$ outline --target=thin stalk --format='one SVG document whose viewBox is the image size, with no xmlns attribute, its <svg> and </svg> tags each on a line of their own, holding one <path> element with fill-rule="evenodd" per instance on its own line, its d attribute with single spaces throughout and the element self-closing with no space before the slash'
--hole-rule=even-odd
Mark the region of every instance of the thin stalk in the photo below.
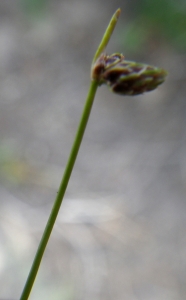
<svg viewBox="0 0 186 300">
<path fill-rule="evenodd" d="M 57 217 L 64 195 L 71 175 L 80 146 L 89 117 L 93 102 L 98 85 L 97 81 L 92 81 L 90 87 L 85 105 L 81 119 L 70 155 L 68 160 L 64 174 L 58 191 L 57 196 L 47 223 L 39 245 L 27 280 L 21 296 L 20 300 L 27 300 L 31 291 L 33 285 L 40 265 L 43 255 L 51 233 Z"/>
<path fill-rule="evenodd" d="M 59 211 L 67 186 L 75 163 L 76 159 L 83 137 L 90 114 L 93 103 L 98 86 L 99 82 L 93 79 L 90 84 L 89 90 L 83 111 L 74 141 L 69 157 L 62 180 L 50 215 L 44 231 L 40 242 L 34 259 L 26 282 L 21 296 L 19 300 L 27 300 L 29 296 L 35 280 L 43 255 L 49 239 Z M 102 52 L 103 48 L 105 48 L 110 38 L 115 26 L 120 10 L 117 10 L 112 18 L 108 27 L 99 46 L 94 58 L 96 58 L 98 54 Z"/>
</svg>

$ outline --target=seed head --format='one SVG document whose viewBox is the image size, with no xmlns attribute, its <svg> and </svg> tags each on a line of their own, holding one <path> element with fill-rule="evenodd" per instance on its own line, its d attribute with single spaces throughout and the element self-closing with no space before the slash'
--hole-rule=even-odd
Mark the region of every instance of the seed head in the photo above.
<svg viewBox="0 0 186 300">
<path fill-rule="evenodd" d="M 123 55 L 118 53 L 115 53 L 111 55 L 102 54 L 93 67 L 92 72 L 92 78 L 98 80 L 100 84 L 106 83 L 110 87 L 113 92 L 123 95 L 138 95 L 143 93 L 155 89 L 159 85 L 163 83 L 167 74 L 165 70 L 156 67 L 141 63 L 137 63 L 132 61 L 126 61 Z"/>
</svg>

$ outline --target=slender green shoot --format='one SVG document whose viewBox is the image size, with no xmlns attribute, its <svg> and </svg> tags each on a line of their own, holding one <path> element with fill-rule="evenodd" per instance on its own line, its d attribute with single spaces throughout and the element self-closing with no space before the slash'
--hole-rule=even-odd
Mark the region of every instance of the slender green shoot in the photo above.
<svg viewBox="0 0 186 300">
<path fill-rule="evenodd" d="M 121 12 L 121 10 L 120 8 L 116 10 L 116 11 L 113 15 L 107 28 L 104 35 L 98 48 L 94 56 L 92 64 L 96 61 L 105 49 L 108 43 L 113 32 L 116 25 Z"/>
<path fill-rule="evenodd" d="M 26 282 L 21 296 L 19 300 L 27 300 L 29 296 L 35 280 L 41 262 L 49 239 L 59 211 L 69 180 L 75 163 L 76 159 L 83 137 L 89 117 L 95 96 L 99 83 L 97 80 L 91 80 L 89 91 L 87 97 L 84 108 L 79 125 L 72 148 L 65 170 L 54 204 L 47 223 L 43 234 L 40 242 L 34 259 Z M 118 9 L 112 18 L 107 29 L 106 30 L 102 40 L 94 57 L 93 62 L 97 59 L 103 50 L 107 45 L 112 33 L 114 29 L 118 18 L 120 14 L 120 9 Z"/>
</svg>

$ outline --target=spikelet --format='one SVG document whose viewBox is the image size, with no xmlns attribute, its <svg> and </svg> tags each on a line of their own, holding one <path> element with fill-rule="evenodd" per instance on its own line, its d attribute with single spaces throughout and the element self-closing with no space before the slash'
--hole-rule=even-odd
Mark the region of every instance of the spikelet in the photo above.
<svg viewBox="0 0 186 300">
<path fill-rule="evenodd" d="M 100 85 L 103 84 L 107 84 L 113 92 L 123 95 L 138 95 L 155 89 L 159 85 L 163 83 L 167 74 L 165 70 L 156 67 L 141 63 L 131 61 L 127 61 L 121 53 L 115 53 L 111 55 L 102 54 L 93 66 L 92 71 L 92 78 L 98 81 Z"/>
</svg>

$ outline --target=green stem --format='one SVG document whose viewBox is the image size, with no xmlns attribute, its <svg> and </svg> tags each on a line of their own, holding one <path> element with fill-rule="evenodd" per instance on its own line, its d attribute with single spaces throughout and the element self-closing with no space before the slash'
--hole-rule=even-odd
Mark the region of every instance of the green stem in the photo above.
<svg viewBox="0 0 186 300">
<path fill-rule="evenodd" d="M 90 84 L 89 90 L 82 115 L 79 125 L 72 148 L 66 167 L 55 201 L 50 215 L 43 234 L 40 242 L 30 271 L 22 293 L 20 300 L 27 300 L 31 291 L 33 285 L 41 262 L 43 255 L 49 239 L 59 211 L 67 186 L 75 163 L 76 159 L 82 140 L 86 127 L 89 117 L 95 96 L 99 84 L 96 80 L 92 80 Z M 112 18 L 110 23 L 107 28 L 99 47 L 94 57 L 95 60 L 97 57 L 106 46 L 110 38 L 116 24 L 117 19 L 120 13 L 118 9 Z"/>
<path fill-rule="evenodd" d="M 27 300 L 29 296 L 31 290 L 39 268 L 45 249 L 57 217 L 64 195 L 71 175 L 80 146 L 89 117 L 93 102 L 98 85 L 97 81 L 92 81 L 90 87 L 85 105 L 81 119 L 70 155 L 65 170 L 57 196 L 50 215 L 44 232 L 37 251 L 34 260 L 27 280 L 23 291 L 20 300 Z"/>
</svg>

